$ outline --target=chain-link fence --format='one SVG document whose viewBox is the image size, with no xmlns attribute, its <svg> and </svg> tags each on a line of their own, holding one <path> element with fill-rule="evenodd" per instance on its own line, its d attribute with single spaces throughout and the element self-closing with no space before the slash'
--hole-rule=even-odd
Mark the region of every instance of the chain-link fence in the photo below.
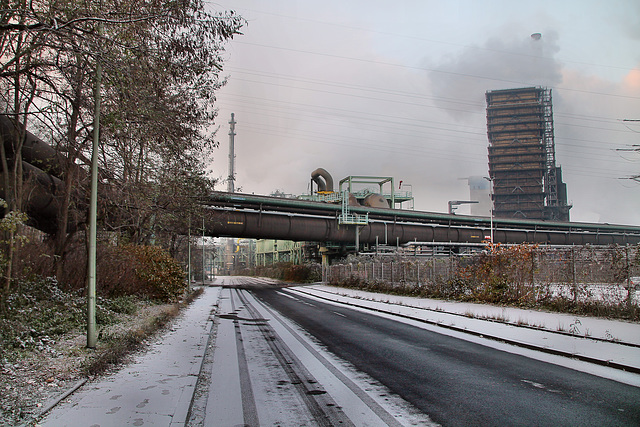
<svg viewBox="0 0 640 427">
<path fill-rule="evenodd" d="M 477 299 L 495 302 L 522 302 L 533 303 L 558 299 L 576 303 L 596 303 L 610 305 L 639 303 L 640 273 L 640 246 L 582 247 L 541 247 L 522 245 L 513 247 L 497 246 L 475 254 L 463 256 L 452 253 L 448 256 L 424 257 L 398 254 L 381 256 L 365 255 L 350 257 L 346 261 L 328 266 L 325 279 L 332 284 L 362 287 L 382 287 L 404 293 L 434 296 Z"/>
</svg>

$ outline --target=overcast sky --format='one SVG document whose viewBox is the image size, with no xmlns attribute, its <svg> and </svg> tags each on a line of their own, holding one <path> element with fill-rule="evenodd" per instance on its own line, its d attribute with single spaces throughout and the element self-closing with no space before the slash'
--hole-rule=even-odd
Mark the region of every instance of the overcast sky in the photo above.
<svg viewBox="0 0 640 427">
<path fill-rule="evenodd" d="M 233 111 L 236 118 L 236 187 L 247 193 L 268 194 L 276 190 L 294 194 L 308 193 L 311 172 L 320 166 L 328 170 L 336 182 L 349 175 L 390 176 L 412 185 L 416 210 L 447 212 L 447 201 L 469 199 L 468 176 L 488 174 L 485 91 L 543 85 L 552 89 L 557 163 L 563 169 L 573 221 L 602 222 L 640 225 L 640 183 L 624 178 L 640 174 L 640 153 L 618 151 L 640 143 L 640 124 L 622 120 L 640 118 L 640 4 L 637 0 L 577 1 L 369 0 L 269 0 L 229 0 L 209 3 L 212 10 L 235 10 L 249 22 L 242 34 L 226 45 L 224 73 L 229 83 L 217 93 L 220 146 L 211 167 L 214 176 L 224 179 L 228 173 L 228 122 Z M 531 39 L 533 33 L 543 34 L 540 40 Z M 225 182 L 216 188 L 226 190 Z M 457 212 L 469 212 L 467 206 Z"/>
</svg>

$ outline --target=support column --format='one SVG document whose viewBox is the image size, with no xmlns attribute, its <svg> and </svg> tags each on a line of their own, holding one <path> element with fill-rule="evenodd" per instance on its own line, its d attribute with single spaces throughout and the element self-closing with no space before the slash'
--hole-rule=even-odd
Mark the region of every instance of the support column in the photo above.
<svg viewBox="0 0 640 427">
<path fill-rule="evenodd" d="M 322 282 L 327 284 L 328 280 L 328 269 L 329 263 L 328 250 L 325 246 L 321 246 L 319 250 L 320 253 L 322 257 Z"/>
</svg>

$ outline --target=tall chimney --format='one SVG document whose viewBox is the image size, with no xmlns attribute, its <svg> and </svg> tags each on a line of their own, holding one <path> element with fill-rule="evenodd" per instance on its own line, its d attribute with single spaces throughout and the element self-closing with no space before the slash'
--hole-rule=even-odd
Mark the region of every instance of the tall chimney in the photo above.
<svg viewBox="0 0 640 427">
<path fill-rule="evenodd" d="M 231 113 L 231 119 L 229 122 L 230 126 L 229 137 L 229 174 L 227 182 L 228 183 L 228 187 L 227 191 L 230 193 L 234 193 L 234 188 L 235 174 L 234 170 L 235 162 L 234 146 L 235 126 L 236 123 L 234 117 L 234 113 Z"/>
</svg>

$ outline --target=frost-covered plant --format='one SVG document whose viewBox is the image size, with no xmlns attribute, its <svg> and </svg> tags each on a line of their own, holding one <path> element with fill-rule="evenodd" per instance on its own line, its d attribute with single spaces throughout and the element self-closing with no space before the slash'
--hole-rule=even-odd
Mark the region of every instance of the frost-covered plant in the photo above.
<svg viewBox="0 0 640 427">
<path fill-rule="evenodd" d="M 50 277 L 31 280 L 18 280 L 15 285 L 15 291 L 10 294 L 8 301 L 8 309 L 5 317 L 0 320 L 0 347 L 7 349 L 17 348 L 24 349 L 43 347 L 52 342 L 56 337 L 77 329 L 84 328 L 86 323 L 86 299 L 78 292 L 67 292 L 61 289 L 55 278 Z M 108 307 L 109 303 L 100 298 L 97 305 L 97 324 L 102 325 L 112 323 L 115 319 L 115 313 Z"/>
<path fill-rule="evenodd" d="M 532 301 L 535 297 L 535 290 L 533 280 L 536 267 L 534 256 L 536 245 L 527 245 L 505 246 L 498 244 L 489 244 L 484 252 L 473 259 L 471 264 L 459 270 L 457 276 L 449 281 L 450 286 L 455 286 L 457 292 L 463 292 L 466 288 L 472 299 L 494 303 L 519 303 Z M 465 297 L 461 293 L 458 297 Z"/>
<path fill-rule="evenodd" d="M 580 334 L 580 330 L 581 322 L 578 318 L 576 318 L 573 323 L 570 324 L 569 329 L 569 333 L 573 335 L 575 335 Z"/>
<path fill-rule="evenodd" d="M 147 295 L 151 298 L 167 302 L 172 302 L 177 300 L 186 291 L 187 287 L 186 278 L 183 267 L 162 248 L 155 246 L 140 246 L 130 245 L 126 248 L 136 257 L 136 275 Z"/>
</svg>

